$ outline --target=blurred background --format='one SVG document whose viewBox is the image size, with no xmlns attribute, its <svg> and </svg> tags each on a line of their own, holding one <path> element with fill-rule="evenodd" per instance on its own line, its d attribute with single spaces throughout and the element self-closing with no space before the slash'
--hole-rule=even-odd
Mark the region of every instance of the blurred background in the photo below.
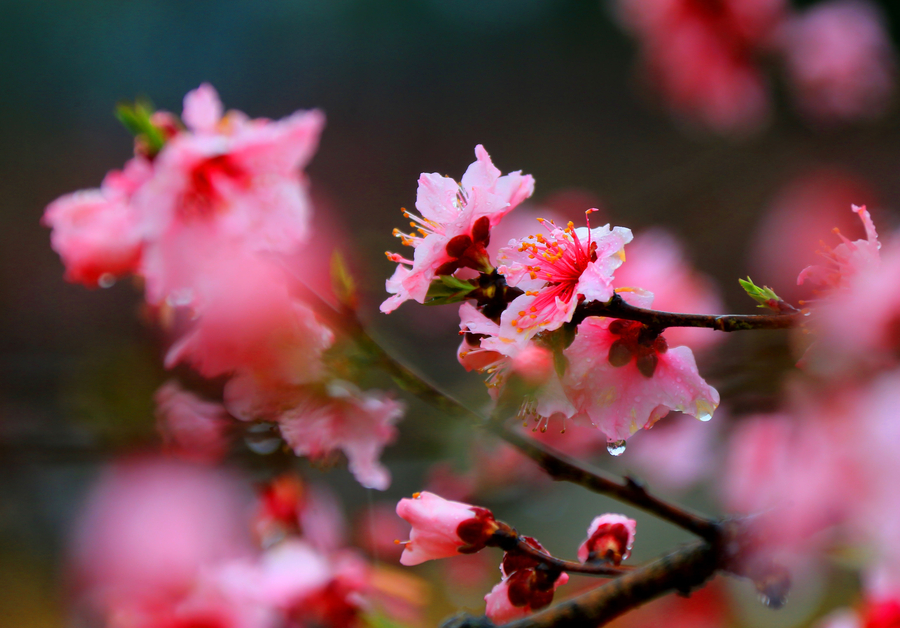
<svg viewBox="0 0 900 628">
<path fill-rule="evenodd" d="M 319 151 L 308 168 L 317 215 L 344 234 L 342 247 L 364 291 L 362 314 L 388 346 L 440 384 L 476 406 L 488 401 L 478 375 L 464 373 L 454 359 L 458 320 L 453 306 L 444 311 L 406 306 L 389 318 L 378 313 L 384 279 L 393 271 L 383 252 L 398 247 L 390 229 L 404 224 L 399 208 L 413 206 L 419 172 L 437 172 L 459 178 L 481 142 L 504 173 L 520 169 L 537 179 L 532 205 L 577 219 L 587 207 L 598 206 L 604 219 L 641 233 L 659 225 L 681 240 L 693 265 L 718 284 L 727 311 L 752 312 L 736 281 L 746 274 L 793 297 L 793 279 L 835 223 L 851 238 L 862 234 L 849 211 L 849 203 L 868 204 L 881 231 L 892 230 L 900 200 L 900 111 L 891 99 L 877 118 L 836 123 L 810 118 L 793 105 L 783 71 L 766 68 L 771 111 L 753 132 L 719 133 L 672 115 L 639 69 L 640 47 L 603 2 L 571 0 L 334 0 L 206 1 L 29 0 L 0 2 L 0 112 L 5 122 L 0 151 L 0 238 L 0 623 L 13 627 L 67 625 L 66 546 L 91 483 L 109 461 L 155 447 L 152 392 L 165 380 L 158 341 L 140 317 L 141 292 L 127 281 L 101 291 L 67 283 L 40 219 L 45 205 L 63 193 L 98 185 L 107 170 L 120 167 L 132 152 L 132 139 L 111 114 L 116 102 L 146 96 L 159 108 L 180 113 L 182 95 L 206 80 L 217 88 L 226 107 L 276 119 L 298 109 L 321 108 L 328 120 Z M 411 400 L 399 441 L 385 453 L 396 480 L 387 495 L 360 488 L 342 468 L 326 470 L 299 463 L 307 477 L 329 484 L 343 497 L 351 521 L 374 506 L 421 489 L 430 464 L 441 459 L 464 467 L 473 434 Z M 593 514 L 611 507 L 605 499 L 535 480 L 536 484 L 495 488 L 484 497 L 499 516 L 569 557 Z M 733 413 L 773 409 L 779 396 L 776 374 L 792 361 L 782 336 L 733 338 L 700 358 Z M 740 609 L 729 625 L 803 625 L 816 610 L 845 600 L 827 595 L 846 590 L 839 574 L 798 589 L 794 605 L 778 614 L 763 607 L 738 584 L 731 593 Z M 663 524 L 640 518 L 636 559 L 647 559 L 687 537 Z M 439 618 L 460 604 L 476 610 L 485 588 L 469 593 L 437 592 L 431 617 Z M 701 486 L 661 490 L 711 513 L 718 508 Z M 883 1 L 884 26 L 894 41 L 900 22 L 900 5 Z M 266 462 L 237 459 L 247 483 L 265 474 Z M 598 464 L 621 471 L 631 464 L 600 452 Z"/>
</svg>

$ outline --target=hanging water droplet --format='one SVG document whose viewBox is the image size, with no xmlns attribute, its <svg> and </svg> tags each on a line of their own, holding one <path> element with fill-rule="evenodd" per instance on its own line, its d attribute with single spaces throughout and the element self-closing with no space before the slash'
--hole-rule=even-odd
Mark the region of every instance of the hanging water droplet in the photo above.
<svg viewBox="0 0 900 628">
<path fill-rule="evenodd" d="M 98 279 L 98 285 L 102 288 L 109 288 L 113 286 L 116 282 L 115 276 L 110 273 L 102 273 Z"/>
<path fill-rule="evenodd" d="M 626 446 L 626 440 L 620 440 L 618 441 L 612 441 L 608 442 L 607 447 L 608 453 L 614 456 L 618 456 L 625 452 Z"/>
<path fill-rule="evenodd" d="M 787 600 L 786 597 L 772 596 L 767 595 L 764 593 L 759 593 L 759 601 L 768 608 L 775 610 L 781 609 L 785 604 Z"/>
<path fill-rule="evenodd" d="M 706 414 L 701 414 L 697 417 L 700 421 L 705 422 L 709 421 L 712 417 L 712 413 L 704 413 Z"/>
<path fill-rule="evenodd" d="M 250 450 L 259 455 L 268 455 L 278 450 L 281 445 L 282 440 L 278 434 L 276 425 L 271 423 L 256 423 L 248 427 L 244 439 L 245 443 Z"/>
</svg>

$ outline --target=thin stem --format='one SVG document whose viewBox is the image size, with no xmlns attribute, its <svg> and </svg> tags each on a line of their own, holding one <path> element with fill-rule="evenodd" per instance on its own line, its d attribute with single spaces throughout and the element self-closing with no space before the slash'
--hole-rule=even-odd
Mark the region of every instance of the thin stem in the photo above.
<svg viewBox="0 0 900 628">
<path fill-rule="evenodd" d="M 525 618 L 503 625 L 503 628 L 548 628 L 558 626 L 570 628 L 593 628 L 600 626 L 625 613 L 664 594 L 674 591 L 686 593 L 702 585 L 720 568 L 719 552 L 714 545 L 701 542 L 675 551 L 648 565 L 609 582 L 585 594 Z"/>
<path fill-rule="evenodd" d="M 572 323 L 577 324 L 591 316 L 605 317 L 636 321 L 643 323 L 649 327 L 660 330 L 671 327 L 694 327 L 707 328 L 727 332 L 750 330 L 783 329 L 795 326 L 802 316 L 800 312 L 788 314 L 736 315 L 709 315 L 666 312 L 642 308 L 628 304 L 617 292 L 608 303 L 593 301 L 583 303 L 578 306 L 573 317 Z"/>
<path fill-rule="evenodd" d="M 634 568 L 629 566 L 619 567 L 614 567 L 604 564 L 582 563 L 560 559 L 533 547 L 520 537 L 516 537 L 515 551 L 525 554 L 540 562 L 565 572 L 606 577 L 612 577 L 621 576 L 634 570 Z"/>
<path fill-rule="evenodd" d="M 577 484 L 597 493 L 605 494 L 638 507 L 712 542 L 720 539 L 721 531 L 719 523 L 664 501 L 650 494 L 643 484 L 627 476 L 623 482 L 599 470 L 589 468 L 574 459 L 539 442 L 524 436 L 499 424 L 492 422 L 486 426 L 495 434 L 514 446 L 541 466 L 552 478 Z"/>
</svg>

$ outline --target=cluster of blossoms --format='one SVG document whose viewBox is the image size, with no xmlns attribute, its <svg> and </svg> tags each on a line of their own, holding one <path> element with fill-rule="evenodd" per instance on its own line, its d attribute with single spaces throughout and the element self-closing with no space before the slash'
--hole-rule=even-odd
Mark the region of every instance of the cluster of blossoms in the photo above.
<svg viewBox="0 0 900 628">
<path fill-rule="evenodd" d="M 65 195 L 48 206 L 43 221 L 52 228 L 51 244 L 65 262 L 67 279 L 90 286 L 107 286 L 128 274 L 141 278 L 148 304 L 171 337 L 165 365 L 188 364 L 205 378 L 227 377 L 223 406 L 213 407 L 168 383 L 159 393 L 161 423 L 167 441 L 180 450 L 192 449 L 199 457 L 214 458 L 226 452 L 229 415 L 245 421 L 267 420 L 277 423 L 287 444 L 299 455 L 319 458 L 340 450 L 349 458 L 351 472 L 366 486 L 385 489 L 391 478 L 379 461 L 381 449 L 395 437 L 394 425 L 403 412 L 399 403 L 376 391 L 363 391 L 329 367 L 324 353 L 335 344 L 335 330 L 325 323 L 299 287 L 301 281 L 328 275 L 320 230 L 312 225 L 313 215 L 303 168 L 314 154 L 325 119 L 319 111 L 298 112 L 280 121 L 253 120 L 234 110 L 226 114 L 213 87 L 204 85 L 186 95 L 181 119 L 167 112 L 148 113 L 138 106 L 130 113 L 137 126 L 136 154 L 122 170 L 109 173 L 100 188 Z"/>
<path fill-rule="evenodd" d="M 866 593 L 880 609 L 885 596 L 896 606 L 900 575 L 897 568 L 900 552 L 896 490 L 898 433 L 896 409 L 900 403 L 900 338 L 896 333 L 900 310 L 897 287 L 900 251 L 894 238 L 883 247 L 866 207 L 852 207 L 864 225 L 866 238 L 852 241 L 840 235 L 840 243 L 821 251 L 826 263 L 803 269 L 797 282 L 813 289 L 814 298 L 804 302 L 806 316 L 797 336 L 808 345 L 799 364 L 800 372 L 789 382 L 787 400 L 777 413 L 747 417 L 736 426 L 731 439 L 728 468 L 722 483 L 723 501 L 737 513 L 759 513 L 753 524 L 757 537 L 748 561 L 774 556 L 796 570 L 809 570 L 829 552 L 848 545 L 860 548 L 857 567 L 863 570 Z M 872 618 L 863 624 L 852 622 L 838 625 L 891 625 Z M 869 609 L 870 618 L 882 612 Z"/>
<path fill-rule="evenodd" d="M 485 597 L 486 615 L 498 624 L 524 617 L 551 604 L 556 588 L 569 582 L 568 574 L 546 560 L 552 558 L 535 538 L 520 535 L 505 523 L 497 521 L 489 509 L 444 499 L 430 492 L 421 492 L 408 499 L 402 499 L 397 506 L 397 514 L 412 526 L 409 540 L 403 542 L 404 548 L 400 563 L 411 566 L 430 560 L 475 553 L 489 546 L 503 548 L 505 552 L 500 566 L 501 580 Z M 577 553 L 581 565 L 618 565 L 629 556 L 635 537 L 636 521 L 617 514 L 606 514 L 594 518 Z"/>
<path fill-rule="evenodd" d="M 142 460 L 114 465 L 93 490 L 74 541 L 71 574 L 79 616 L 100 621 L 109 628 L 299 628 L 312 625 L 324 628 L 350 628 L 368 625 L 367 616 L 389 610 L 400 616 L 418 612 L 389 592 L 404 583 L 390 582 L 390 574 L 381 573 L 359 553 L 344 546 L 340 513 L 331 506 L 329 495 L 302 483 L 296 476 L 280 476 L 264 487 L 256 506 L 252 536 L 241 484 L 232 476 L 201 467 L 156 460 Z"/>
<path fill-rule="evenodd" d="M 818 122 L 848 121 L 877 115 L 884 111 L 894 87 L 895 56 L 883 18 L 876 6 L 864 0 L 829 0 L 799 12 L 792 10 L 787 0 L 616 0 L 615 5 L 620 22 L 639 40 L 644 74 L 676 116 L 719 132 L 742 134 L 758 129 L 766 121 L 771 109 L 769 89 L 761 62 L 766 57 L 783 62 L 786 79 L 801 112 Z"/>
<path fill-rule="evenodd" d="M 594 427 L 605 436 L 612 452 L 620 453 L 627 438 L 675 410 L 707 421 L 719 404 L 719 394 L 700 377 L 691 348 L 670 346 L 660 331 L 638 322 L 591 316 L 577 320 L 576 312 L 592 303 L 607 303 L 615 296 L 637 307 L 650 307 L 655 295 L 639 287 L 622 285 L 614 276 L 625 260 L 625 246 L 633 240 L 632 231 L 622 227 L 576 227 L 571 222 L 562 227 L 549 220 L 539 221 L 543 231 L 511 239 L 496 253 L 499 265 L 495 267 L 488 252 L 492 228 L 533 191 L 533 180 L 517 172 L 502 177 L 482 147 L 476 147 L 477 161 L 471 165 L 460 183 L 435 174 L 420 177 L 416 206 L 422 215 L 420 236 L 398 234 L 403 242 L 415 248 L 414 261 L 389 252 L 388 257 L 400 264 L 385 286 L 393 294 L 381 307 L 387 313 L 408 299 L 431 304 L 466 300 L 460 307 L 462 343 L 457 355 L 464 369 L 486 372 L 492 397 L 498 398 L 511 378 L 525 380 L 531 389 L 522 408 L 522 414 L 542 420 L 560 419 Z M 465 280 L 461 269 L 480 273 L 477 279 Z"/>
</svg>

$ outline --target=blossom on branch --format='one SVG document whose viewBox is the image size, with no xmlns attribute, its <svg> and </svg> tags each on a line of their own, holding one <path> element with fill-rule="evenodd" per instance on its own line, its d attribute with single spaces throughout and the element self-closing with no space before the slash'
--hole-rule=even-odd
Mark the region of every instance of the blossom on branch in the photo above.
<svg viewBox="0 0 900 628">
<path fill-rule="evenodd" d="M 487 541 L 499 527 L 490 511 L 483 508 L 453 501 L 446 500 L 432 493 L 424 491 L 413 495 L 413 499 L 405 498 L 398 503 L 396 511 L 398 515 L 412 526 L 409 540 L 404 543 L 404 550 L 400 562 L 409 567 L 429 560 L 476 552 L 484 548 Z"/>
<path fill-rule="evenodd" d="M 567 573 L 540 568 L 537 560 L 527 555 L 519 553 L 506 553 L 501 564 L 502 580 L 485 596 L 486 608 L 485 614 L 494 622 L 500 624 L 524 617 L 551 604 L 557 587 L 568 583 L 569 577 Z M 533 548 L 546 553 L 542 545 L 533 537 L 522 536 L 522 540 Z"/>
<path fill-rule="evenodd" d="M 624 441 L 640 429 L 649 427 L 673 410 L 681 411 L 701 420 L 709 420 L 719 404 L 719 393 L 700 377 L 691 349 L 687 347 L 669 348 L 661 335 L 646 334 L 641 324 L 609 318 L 589 317 L 579 325 L 576 338 L 564 353 L 570 365 L 561 381 L 566 394 L 579 413 L 584 416 L 612 442 Z M 646 308 L 652 301 L 652 294 L 631 292 L 622 294 L 635 305 Z"/>
<path fill-rule="evenodd" d="M 619 514 L 605 514 L 595 518 L 589 526 L 586 539 L 578 549 L 578 557 L 581 562 L 586 562 L 596 560 L 605 560 L 617 565 L 629 557 L 634 541 L 636 530 L 636 521 Z"/>
<path fill-rule="evenodd" d="M 399 263 L 396 272 L 386 283 L 387 291 L 393 295 L 382 303 L 381 312 L 388 313 L 410 298 L 423 304 L 433 279 L 441 275 L 451 275 L 464 266 L 480 271 L 491 270 L 490 263 L 485 247 L 490 243 L 490 231 L 505 215 L 533 193 L 534 181 L 530 175 L 523 175 L 519 171 L 503 176 L 493 164 L 486 150 L 479 144 L 475 149 L 476 161 L 470 165 L 460 182 L 436 173 L 420 175 L 416 205 L 421 217 L 404 210 L 404 216 L 410 219 L 415 232 L 407 234 L 395 229 L 395 234 L 403 243 L 415 249 L 412 261 L 395 253 L 387 253 L 389 260 Z"/>
<path fill-rule="evenodd" d="M 542 331 L 552 331 L 571 320 L 578 304 L 584 301 L 608 301 L 613 295 L 613 273 L 625 261 L 624 246 L 632 240 L 631 230 L 621 227 L 575 228 L 571 221 L 565 228 L 553 226 L 549 237 L 539 233 L 509 244 L 500 250 L 499 259 L 502 263 L 499 269 L 509 284 L 526 292 L 511 302 L 501 317 L 500 336 L 504 341 L 521 343 Z"/>
</svg>

